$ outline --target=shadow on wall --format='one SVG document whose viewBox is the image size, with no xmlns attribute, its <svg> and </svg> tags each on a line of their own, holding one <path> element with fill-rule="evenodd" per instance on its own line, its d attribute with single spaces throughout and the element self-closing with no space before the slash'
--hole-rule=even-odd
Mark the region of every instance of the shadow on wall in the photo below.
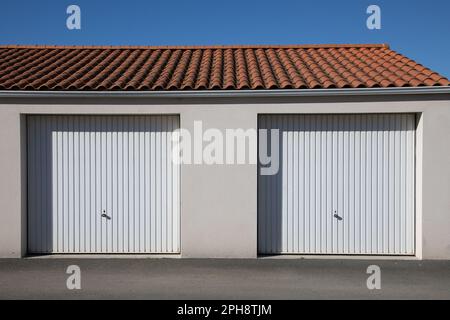
<svg viewBox="0 0 450 320">
<path fill-rule="evenodd" d="M 27 254 L 43 254 L 52 252 L 54 247 L 53 240 L 53 216 L 52 212 L 54 204 L 52 194 L 53 174 L 52 169 L 54 165 L 52 138 L 52 132 L 54 129 L 54 122 L 48 123 L 45 117 L 37 116 L 29 116 L 26 121 L 27 123 L 27 195 L 28 199 L 27 206 L 28 210 L 27 219 Z"/>
<path fill-rule="evenodd" d="M 264 116 L 258 116 L 258 129 L 267 129 L 267 156 L 273 158 L 274 153 L 278 152 L 278 171 L 273 175 L 261 175 L 262 164 L 258 160 L 258 247 L 258 254 L 264 255 L 271 254 L 276 254 L 282 252 L 282 224 L 283 196 L 281 192 L 283 181 L 283 165 L 284 160 L 283 143 L 283 132 L 281 129 L 278 136 L 278 145 L 272 144 L 272 138 L 271 129 L 280 129 Z M 260 140 L 261 136 L 258 136 L 258 149 Z"/>
</svg>

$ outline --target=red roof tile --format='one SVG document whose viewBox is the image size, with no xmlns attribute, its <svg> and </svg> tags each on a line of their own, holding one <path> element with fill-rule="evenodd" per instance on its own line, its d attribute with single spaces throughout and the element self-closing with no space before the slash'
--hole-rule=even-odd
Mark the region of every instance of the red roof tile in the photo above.
<svg viewBox="0 0 450 320">
<path fill-rule="evenodd" d="M 259 46 L 160 46 L 156 47 L 128 46 L 115 47 L 110 46 L 0 46 L 0 90 L 142 90 L 146 91 L 167 90 L 215 90 L 351 88 L 441 86 L 449 86 L 450 82 L 446 78 L 395 52 L 386 45 L 323 45 Z"/>
</svg>

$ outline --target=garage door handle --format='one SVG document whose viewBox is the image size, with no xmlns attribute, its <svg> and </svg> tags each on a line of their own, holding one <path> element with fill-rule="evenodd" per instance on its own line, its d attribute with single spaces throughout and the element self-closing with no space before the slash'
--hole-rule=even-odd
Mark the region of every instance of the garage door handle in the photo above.
<svg viewBox="0 0 450 320">
<path fill-rule="evenodd" d="M 101 214 L 101 217 L 108 219 L 106 220 L 111 220 L 111 217 L 106 214 L 104 210 L 103 212 L 105 213 Z"/>
<path fill-rule="evenodd" d="M 342 221 L 343 219 L 343 218 L 336 214 L 332 215 L 339 221 Z"/>
</svg>

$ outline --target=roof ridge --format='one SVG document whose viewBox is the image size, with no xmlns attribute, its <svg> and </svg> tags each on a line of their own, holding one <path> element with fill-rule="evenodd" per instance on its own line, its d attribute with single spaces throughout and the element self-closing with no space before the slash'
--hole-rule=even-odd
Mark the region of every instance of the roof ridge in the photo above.
<svg viewBox="0 0 450 320">
<path fill-rule="evenodd" d="M 168 45 L 146 46 L 140 45 L 136 46 L 130 45 L 16 45 L 0 45 L 0 48 L 9 48 L 38 49 L 186 49 L 184 50 L 191 49 L 292 49 L 306 49 L 329 48 L 389 48 L 389 44 L 302 44 L 280 45 L 190 45 L 172 46 Z"/>
</svg>

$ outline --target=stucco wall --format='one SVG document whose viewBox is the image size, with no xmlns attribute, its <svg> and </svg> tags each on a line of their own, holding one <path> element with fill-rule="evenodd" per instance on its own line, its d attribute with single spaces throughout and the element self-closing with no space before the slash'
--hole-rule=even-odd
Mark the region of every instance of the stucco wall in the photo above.
<svg viewBox="0 0 450 320">
<path fill-rule="evenodd" d="M 257 128 L 257 114 L 272 113 L 367 113 L 412 112 L 421 115 L 418 130 L 416 217 L 417 221 L 417 257 L 427 259 L 450 259 L 450 95 L 439 96 L 323 98 L 225 98 L 196 100 L 192 99 L 160 100 L 119 98 L 111 99 L 11 99 L 3 98 L 0 102 L 0 189 L 0 257 L 19 257 L 26 254 L 26 178 L 24 154 L 23 130 L 25 126 L 24 114 L 180 114 L 182 127 L 192 130 L 195 120 L 202 120 L 204 128 Z M 254 164 L 221 166 L 193 165 L 183 165 L 181 173 L 181 257 L 237 257 L 252 258 L 257 256 L 257 169 Z"/>
</svg>

